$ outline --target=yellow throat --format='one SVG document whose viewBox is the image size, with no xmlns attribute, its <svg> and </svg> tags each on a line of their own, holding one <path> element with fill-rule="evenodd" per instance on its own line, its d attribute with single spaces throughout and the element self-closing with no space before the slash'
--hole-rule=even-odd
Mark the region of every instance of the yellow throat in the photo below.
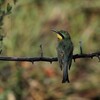
<svg viewBox="0 0 100 100">
<path fill-rule="evenodd" d="M 60 40 L 62 40 L 63 39 L 61 35 L 57 34 L 57 38 Z"/>
</svg>

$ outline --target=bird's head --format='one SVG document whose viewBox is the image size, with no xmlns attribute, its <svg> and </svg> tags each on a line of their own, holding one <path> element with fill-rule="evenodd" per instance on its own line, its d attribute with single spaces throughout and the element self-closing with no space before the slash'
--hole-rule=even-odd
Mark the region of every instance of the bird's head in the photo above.
<svg viewBox="0 0 100 100">
<path fill-rule="evenodd" d="M 70 36 L 68 32 L 63 30 L 58 31 L 54 30 L 51 30 L 56 33 L 57 33 L 57 36 L 58 40 L 70 39 Z"/>
</svg>

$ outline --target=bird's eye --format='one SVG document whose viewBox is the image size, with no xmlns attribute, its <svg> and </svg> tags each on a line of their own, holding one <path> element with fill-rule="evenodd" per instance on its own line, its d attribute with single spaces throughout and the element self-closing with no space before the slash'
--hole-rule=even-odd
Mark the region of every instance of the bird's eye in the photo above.
<svg viewBox="0 0 100 100">
<path fill-rule="evenodd" d="M 60 32 L 59 34 L 62 38 L 63 40 L 64 38 L 64 37 Z"/>
</svg>

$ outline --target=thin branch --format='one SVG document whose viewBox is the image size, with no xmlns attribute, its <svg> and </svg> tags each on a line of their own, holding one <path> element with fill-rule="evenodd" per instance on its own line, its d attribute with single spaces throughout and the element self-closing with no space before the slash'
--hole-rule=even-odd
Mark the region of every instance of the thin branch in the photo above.
<svg viewBox="0 0 100 100">
<path fill-rule="evenodd" d="M 58 57 L 8 57 L 2 56 L 1 58 L 0 56 L 0 60 L 3 61 L 22 61 L 33 62 L 31 63 L 40 61 L 51 62 L 59 60 L 56 58 Z"/>
<path fill-rule="evenodd" d="M 79 41 L 80 49 L 80 54 L 83 54 L 82 43 L 82 41 Z"/>
<path fill-rule="evenodd" d="M 11 57 L 1 56 L 0 59 L 0 61 L 22 61 L 33 62 L 31 63 L 42 61 L 46 62 L 50 62 L 50 63 L 58 61 L 58 58 L 56 57 Z M 99 60 L 100 56 L 100 52 L 95 52 L 97 53 L 83 54 L 77 54 L 73 55 L 73 59 L 76 60 L 74 59 L 85 58 L 90 58 L 97 57 Z"/>
<path fill-rule="evenodd" d="M 41 43 L 40 48 L 40 54 L 42 58 L 43 56 L 43 47 Z"/>
<path fill-rule="evenodd" d="M 89 58 L 98 57 L 96 58 L 100 57 L 100 52 L 96 52 L 96 53 L 84 54 L 77 54 L 73 55 L 73 59 L 84 58 Z"/>
</svg>

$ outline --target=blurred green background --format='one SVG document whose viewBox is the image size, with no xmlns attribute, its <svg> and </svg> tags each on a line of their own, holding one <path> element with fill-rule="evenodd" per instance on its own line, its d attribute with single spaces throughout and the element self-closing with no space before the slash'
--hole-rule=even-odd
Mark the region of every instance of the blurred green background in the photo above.
<svg viewBox="0 0 100 100">
<path fill-rule="evenodd" d="M 51 29 L 55 29 L 60 30 L 60 29 L 69 31 L 74 45 L 74 54 L 80 53 L 79 46 L 79 41 L 82 41 L 83 51 L 85 53 L 90 53 L 100 51 L 100 0 L 0 0 L 0 9 L 6 9 L 8 2 L 12 7 L 11 14 L 4 17 L 3 22 L 2 29 L 0 29 L 0 34 L 4 34 L 5 36 L 2 47 L 2 52 L 1 56 L 33 57 L 40 56 L 40 46 L 42 43 L 43 47 L 44 56 L 53 57 L 57 56 L 56 51 L 57 40 L 55 34 L 51 32 Z M 7 62 L 0 61 L 0 100 L 100 100 L 100 64 L 97 58 L 92 59 L 76 59 L 76 62 L 73 62 L 71 69 L 69 72 L 70 81 L 69 85 L 68 83 L 63 84 L 61 83 L 62 77 L 62 72 L 58 66 L 60 65 L 56 62 L 54 62 L 51 64 L 47 62 L 37 62 L 33 64 L 28 62 Z"/>
</svg>

